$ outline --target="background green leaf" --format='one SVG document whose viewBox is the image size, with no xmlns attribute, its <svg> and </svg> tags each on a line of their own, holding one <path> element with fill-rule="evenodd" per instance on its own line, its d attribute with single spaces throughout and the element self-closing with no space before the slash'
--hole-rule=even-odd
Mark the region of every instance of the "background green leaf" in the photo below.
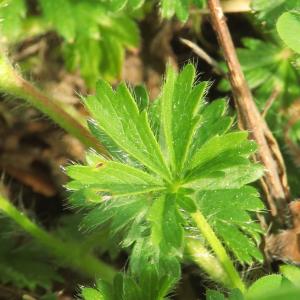
<svg viewBox="0 0 300 300">
<path fill-rule="evenodd" d="M 300 53 L 300 41 L 298 37 L 298 36 L 300 32 L 300 12 L 296 12 L 290 11 L 292 12 L 286 12 L 281 15 L 277 21 L 276 26 L 279 35 L 286 45 L 293 50 L 298 53 Z"/>
</svg>

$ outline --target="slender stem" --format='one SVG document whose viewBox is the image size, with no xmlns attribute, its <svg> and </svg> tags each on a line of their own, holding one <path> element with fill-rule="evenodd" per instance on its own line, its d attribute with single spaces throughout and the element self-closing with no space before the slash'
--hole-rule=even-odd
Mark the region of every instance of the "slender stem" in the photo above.
<svg viewBox="0 0 300 300">
<path fill-rule="evenodd" d="M 202 242 L 194 238 L 190 237 L 186 237 L 186 251 L 189 256 L 192 260 L 195 263 L 203 270 L 207 273 L 212 280 L 219 283 L 228 288 L 232 287 L 231 283 L 226 273 L 220 263 L 218 259 L 204 246 Z"/>
<path fill-rule="evenodd" d="M 270 96 L 266 102 L 266 103 L 262 111 L 262 113 L 261 113 L 263 118 L 266 118 L 266 116 L 269 110 L 282 91 L 281 92 L 281 88 L 277 87 L 275 87 L 275 88 L 272 92 Z"/>
<path fill-rule="evenodd" d="M 22 213 L 7 199 L 4 196 L 0 195 L 0 210 L 12 219 L 28 233 L 40 242 L 44 247 L 48 249 L 50 253 L 58 258 L 64 264 L 75 270 L 77 270 L 92 278 L 99 277 L 108 282 L 112 282 L 116 272 L 112 267 L 96 258 L 96 257 L 89 252 L 83 251 L 80 247 L 80 243 L 63 241 L 44 230 L 29 219 L 26 215 Z"/>
<path fill-rule="evenodd" d="M 197 212 L 191 214 L 192 217 L 197 227 L 208 242 L 214 252 L 225 272 L 226 272 L 232 288 L 238 288 L 241 292 L 245 292 L 245 286 L 243 282 L 235 268 L 231 260 L 226 251 L 211 227 L 208 223 L 205 218 L 199 210 L 195 211 Z"/>
<path fill-rule="evenodd" d="M 93 148 L 98 152 L 108 157 L 108 152 L 92 134 L 87 130 L 85 122 L 82 122 L 82 117 L 77 114 L 79 113 L 72 111 L 72 112 L 57 101 L 47 96 L 29 82 L 25 80 L 17 73 L 3 53 L 0 53 L 0 89 L 1 91 L 23 99 L 43 113 L 47 116 L 62 128 L 82 142 L 85 146 Z"/>
</svg>

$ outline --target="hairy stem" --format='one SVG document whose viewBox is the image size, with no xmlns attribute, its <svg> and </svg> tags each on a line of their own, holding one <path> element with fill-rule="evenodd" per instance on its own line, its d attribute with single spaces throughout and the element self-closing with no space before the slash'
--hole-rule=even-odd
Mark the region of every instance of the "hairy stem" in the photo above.
<svg viewBox="0 0 300 300">
<path fill-rule="evenodd" d="M 231 283 L 226 273 L 220 263 L 218 259 L 204 246 L 202 242 L 197 239 L 190 237 L 186 237 L 186 251 L 187 253 L 194 263 L 198 265 L 204 272 L 208 274 L 211 279 L 219 283 L 228 288 L 232 287 Z"/>
<path fill-rule="evenodd" d="M 90 147 L 94 149 L 99 153 L 108 156 L 108 152 L 88 130 L 85 123 L 76 111 L 72 110 L 69 108 L 65 107 L 57 101 L 45 95 L 29 82 L 25 80 L 17 73 L 3 53 L 0 53 L 0 89 L 1 91 L 23 99 L 47 116 L 67 132 L 75 137 L 87 147 Z"/>
<path fill-rule="evenodd" d="M 197 227 L 207 241 L 214 252 L 222 267 L 226 273 L 229 281 L 232 288 L 238 288 L 240 291 L 245 292 L 245 286 L 243 282 L 235 268 L 231 260 L 223 246 L 211 227 L 208 223 L 205 218 L 199 210 L 195 211 L 197 212 L 191 214 L 192 217 Z"/>
<path fill-rule="evenodd" d="M 41 243 L 49 252 L 51 254 L 55 256 L 65 265 L 84 274 L 89 277 L 93 278 L 98 277 L 108 282 L 112 282 L 116 272 L 111 266 L 101 261 L 89 252 L 83 251 L 80 247 L 80 243 L 62 241 L 44 230 L 29 219 L 26 215 L 22 213 L 7 199 L 2 195 L 0 195 L 0 210 L 18 224 L 24 230 Z"/>
</svg>

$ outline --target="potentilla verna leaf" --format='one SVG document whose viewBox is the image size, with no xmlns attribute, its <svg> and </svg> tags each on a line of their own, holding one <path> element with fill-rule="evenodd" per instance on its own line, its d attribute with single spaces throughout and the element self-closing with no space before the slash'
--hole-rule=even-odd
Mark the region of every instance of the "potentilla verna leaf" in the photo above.
<svg viewBox="0 0 300 300">
<path fill-rule="evenodd" d="M 185 235 L 196 234 L 202 239 L 200 231 L 190 229 L 195 225 L 193 215 L 201 213 L 232 255 L 242 263 L 251 263 L 255 260 L 261 260 L 261 255 L 257 248 L 261 232 L 256 221 L 251 219 L 249 212 L 258 212 L 264 208 L 255 189 L 246 185 L 258 179 L 263 173 L 263 168 L 259 165 L 251 162 L 249 158 L 257 149 L 255 143 L 249 140 L 247 131 L 230 131 L 233 119 L 226 116 L 227 102 L 221 98 L 207 105 L 205 98 L 209 83 L 197 81 L 195 67 L 188 63 L 179 73 L 169 66 L 161 94 L 154 103 L 149 102 L 147 92 L 144 88 L 134 94 L 125 84 L 120 84 L 115 90 L 106 82 L 100 81 L 97 86 L 96 96 L 89 96 L 85 103 L 91 115 L 90 127 L 97 138 L 101 139 L 111 153 L 111 161 L 94 153 L 87 154 L 87 165 L 73 165 L 67 168 L 67 174 L 72 178 L 67 187 L 75 192 L 72 198 L 74 205 L 86 211 L 85 226 L 95 228 L 107 226 L 112 238 L 130 252 L 130 278 L 120 277 L 111 289 L 122 284 L 125 289 L 118 297 L 124 297 L 124 293 L 132 293 L 133 286 L 137 290 L 136 283 L 142 284 L 137 278 L 149 275 L 146 265 L 165 272 L 167 289 L 157 290 L 163 299 L 179 277 L 179 264 L 182 260 L 186 243 Z"/>
</svg>

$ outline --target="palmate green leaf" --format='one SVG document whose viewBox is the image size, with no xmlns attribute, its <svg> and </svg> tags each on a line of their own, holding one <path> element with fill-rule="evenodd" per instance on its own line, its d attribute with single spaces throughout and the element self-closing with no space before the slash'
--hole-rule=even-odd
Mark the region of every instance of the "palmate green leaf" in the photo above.
<svg viewBox="0 0 300 300">
<path fill-rule="evenodd" d="M 258 249 L 258 243 L 260 239 L 259 235 L 261 232 L 260 226 L 256 223 L 252 222 L 248 212 L 262 210 L 264 207 L 259 198 L 258 194 L 254 188 L 246 186 L 238 189 L 224 189 L 198 192 L 196 198 L 200 209 L 209 222 L 230 250 L 234 252 L 235 256 L 242 262 L 251 263 L 253 259 L 262 260 L 262 255 Z"/>
<path fill-rule="evenodd" d="M 298 36 L 300 32 L 300 12 L 294 11 L 290 11 L 292 12 L 286 12 L 281 15 L 277 21 L 276 26 L 279 35 L 286 45 L 293 50 L 298 53 L 300 53 L 300 41 L 298 37 Z M 300 9 L 300 2 L 298 8 Z"/>
<path fill-rule="evenodd" d="M 140 113 L 134 99 L 127 88 L 124 84 L 120 85 L 116 91 L 113 91 L 109 85 L 103 81 L 100 81 L 97 86 L 97 97 L 89 97 L 86 102 L 86 105 L 94 119 L 98 122 L 98 126 L 122 149 L 151 170 L 166 179 L 169 179 L 170 173 L 166 165 L 158 144 L 149 125 L 146 110 Z"/>
<path fill-rule="evenodd" d="M 138 279 L 146 272 L 145 266 L 154 265 L 159 274 L 162 269 L 166 275 L 166 289 L 178 279 L 180 272 L 179 263 L 182 258 L 185 245 L 184 233 L 190 234 L 190 227 L 193 223 L 192 214 L 201 210 L 219 237 L 239 261 L 250 264 L 255 259 L 262 259 L 256 247 L 260 233 L 258 225 L 252 221 L 247 211 L 259 211 L 262 206 L 252 188 L 244 186 L 258 179 L 263 173 L 262 167 L 249 161 L 249 157 L 256 149 L 255 144 L 248 140 L 248 132 L 228 132 L 233 120 L 226 116 L 227 104 L 223 99 L 208 105 L 203 100 L 208 83 L 195 84 L 195 67 L 189 64 L 179 74 L 169 67 L 161 95 L 155 104 L 149 103 L 147 93 L 144 89 L 131 92 L 123 83 L 114 90 L 105 81 L 100 81 L 97 86 L 96 96 L 89 97 L 85 102 L 93 120 L 89 124 L 96 137 L 102 139 L 112 153 L 113 160 L 107 160 L 94 154 L 87 157 L 87 166 L 70 166 L 67 171 L 72 180 L 67 187 L 76 191 L 71 200 L 75 206 L 85 210 L 84 228 L 105 228 L 109 230 L 111 238 L 130 252 L 129 269 L 131 279 L 119 278 L 114 289 L 121 291 L 122 283 L 127 282 L 129 297 L 138 298 L 141 294 L 130 294 L 133 290 L 138 291 L 142 283 Z M 234 239 L 227 239 L 230 234 L 243 243 L 237 244 Z M 147 294 L 151 294 L 155 290 L 155 286 L 149 288 Z M 125 294 L 116 294 L 119 300 Z M 211 218 L 211 212 L 215 217 Z"/>
<path fill-rule="evenodd" d="M 188 155 L 188 151 L 191 143 L 193 134 L 199 121 L 199 115 L 198 113 L 206 91 L 207 83 L 203 82 L 193 87 L 195 79 L 195 70 L 192 64 L 188 64 L 178 76 L 172 68 L 169 68 L 161 97 L 161 117 L 171 168 L 175 174 L 179 174 L 183 167 L 186 159 Z M 189 119 L 189 123 L 185 121 Z"/>
</svg>

